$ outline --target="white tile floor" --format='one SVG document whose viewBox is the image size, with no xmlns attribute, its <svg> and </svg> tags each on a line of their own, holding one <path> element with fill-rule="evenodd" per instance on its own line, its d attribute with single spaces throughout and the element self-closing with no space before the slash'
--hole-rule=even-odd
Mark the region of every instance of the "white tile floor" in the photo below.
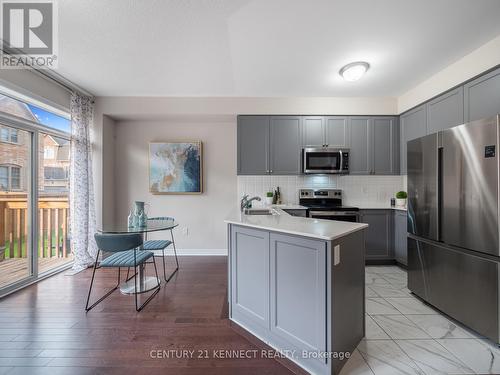
<svg viewBox="0 0 500 375">
<path fill-rule="evenodd" d="M 444 316 L 440 312 L 425 304 L 411 294 L 407 287 L 407 276 L 404 270 L 395 266 L 368 266 L 366 270 L 366 336 L 342 370 L 340 375 L 347 375 L 432 374 L 493 374 L 500 373 L 500 349 L 491 342 Z"/>
</svg>

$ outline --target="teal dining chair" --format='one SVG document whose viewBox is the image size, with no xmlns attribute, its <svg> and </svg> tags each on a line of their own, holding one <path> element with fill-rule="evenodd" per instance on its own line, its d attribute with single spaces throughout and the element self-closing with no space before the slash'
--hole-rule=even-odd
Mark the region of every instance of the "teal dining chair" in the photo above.
<svg viewBox="0 0 500 375">
<path fill-rule="evenodd" d="M 174 275 L 179 269 L 179 266 L 175 242 L 173 234 L 173 228 L 171 228 L 170 231 L 171 240 L 147 240 L 147 232 L 146 235 L 146 240 L 143 245 L 143 249 L 149 251 L 162 250 L 163 269 L 164 277 L 166 283 L 169 282 Z M 175 257 L 176 267 L 174 271 L 167 277 L 166 272 L 165 255 L 165 251 L 171 244 L 173 247 L 173 252 Z M 171 217 L 153 217 L 148 219 L 148 221 L 159 220 L 175 220 Z"/>
<path fill-rule="evenodd" d="M 97 244 L 98 250 L 95 261 L 85 309 L 87 312 L 101 302 L 115 291 L 120 285 L 120 271 L 122 267 L 133 268 L 135 272 L 134 278 L 135 286 L 135 303 L 136 311 L 141 311 L 152 299 L 160 291 L 160 281 L 157 270 L 153 252 L 149 251 L 140 251 L 137 249 L 143 245 L 143 238 L 142 234 L 100 234 L 96 233 L 94 236 Z M 118 268 L 118 280 L 116 286 L 95 302 L 89 307 L 90 298 L 95 277 L 96 270 L 101 268 Z M 154 291 L 142 305 L 138 306 L 137 267 L 148 263 L 153 263 L 158 284 Z M 99 264 L 99 256 L 102 251 L 108 252 L 113 254 L 103 259 Z M 152 262 L 148 261 L 152 258 Z"/>
</svg>

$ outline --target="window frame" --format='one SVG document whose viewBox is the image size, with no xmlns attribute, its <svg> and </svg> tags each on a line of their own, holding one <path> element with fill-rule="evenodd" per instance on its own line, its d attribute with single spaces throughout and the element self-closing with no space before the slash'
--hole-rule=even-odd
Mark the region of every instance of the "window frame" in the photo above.
<svg viewBox="0 0 500 375">
<path fill-rule="evenodd" d="M 7 168 L 7 176 L 8 186 L 6 190 L 5 191 L 10 192 L 18 192 L 23 190 L 22 171 L 23 167 L 19 165 L 10 163 L 6 163 L 4 164 L 0 164 L 0 167 Z M 19 170 L 19 188 L 12 188 L 12 169 L 15 168 Z M 0 191 L 3 191 L 2 189 L 0 187 Z"/>
<path fill-rule="evenodd" d="M 10 144 L 16 145 L 20 145 L 18 129 L 16 129 L 9 127 L 5 125 L 0 125 L 0 142 Z M 4 140 L 1 134 L 2 131 L 7 131 L 8 135 L 8 140 Z M 13 136 L 12 135 L 14 131 L 16 135 L 16 141 L 12 141 Z"/>
</svg>

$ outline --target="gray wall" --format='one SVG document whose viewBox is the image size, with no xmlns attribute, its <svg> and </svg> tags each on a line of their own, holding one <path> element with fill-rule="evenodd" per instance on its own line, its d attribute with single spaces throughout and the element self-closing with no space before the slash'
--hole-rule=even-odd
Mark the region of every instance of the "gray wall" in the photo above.
<svg viewBox="0 0 500 375">
<path fill-rule="evenodd" d="M 218 119 L 212 118 L 208 121 L 198 118 L 181 118 L 153 121 L 117 121 L 115 126 L 114 191 L 114 214 L 118 220 L 127 217 L 131 203 L 135 200 L 143 200 L 150 204 L 149 215 L 164 215 L 173 216 L 181 222 L 181 227 L 175 231 L 178 248 L 195 253 L 217 253 L 227 249 L 226 240 L 226 228 L 222 221 L 234 206 L 237 199 L 236 160 L 236 120 Z M 204 193 L 200 195 L 154 195 L 149 193 L 148 178 L 148 142 L 173 141 L 182 141 L 184 140 L 199 140 L 203 142 L 204 182 Z M 108 177 L 108 172 L 111 168 L 111 163 L 104 162 L 104 176 Z M 106 200 L 106 192 L 110 188 L 105 186 L 103 199 Z M 166 234 L 158 234 L 150 238 L 159 238 Z M 188 228 L 188 235 L 184 233 L 184 228 Z M 105 151 L 110 142 L 105 142 Z M 105 200 L 103 204 L 108 208 L 108 204 Z"/>
<path fill-rule="evenodd" d="M 97 173 L 102 173 L 103 187 L 103 201 L 107 202 L 106 208 L 102 213 L 102 221 L 107 224 L 115 222 L 115 181 L 116 177 L 115 168 L 115 134 L 116 124 L 114 120 L 108 116 L 103 116 L 103 136 L 106 141 L 106 147 L 104 147 L 102 151 L 103 163 L 103 169 Z"/>
</svg>

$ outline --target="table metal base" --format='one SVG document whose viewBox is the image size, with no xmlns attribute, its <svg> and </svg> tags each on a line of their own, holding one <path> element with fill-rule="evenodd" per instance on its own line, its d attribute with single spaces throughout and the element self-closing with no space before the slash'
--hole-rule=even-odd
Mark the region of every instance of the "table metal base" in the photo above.
<svg viewBox="0 0 500 375">
<path fill-rule="evenodd" d="M 138 293 L 136 294 L 144 293 L 152 290 L 158 287 L 158 281 L 156 277 L 146 277 L 142 278 L 137 278 L 137 291 L 136 293 L 135 286 L 135 282 L 133 278 L 127 282 L 120 284 L 120 289 L 121 293 L 126 294 L 133 294 Z"/>
</svg>

